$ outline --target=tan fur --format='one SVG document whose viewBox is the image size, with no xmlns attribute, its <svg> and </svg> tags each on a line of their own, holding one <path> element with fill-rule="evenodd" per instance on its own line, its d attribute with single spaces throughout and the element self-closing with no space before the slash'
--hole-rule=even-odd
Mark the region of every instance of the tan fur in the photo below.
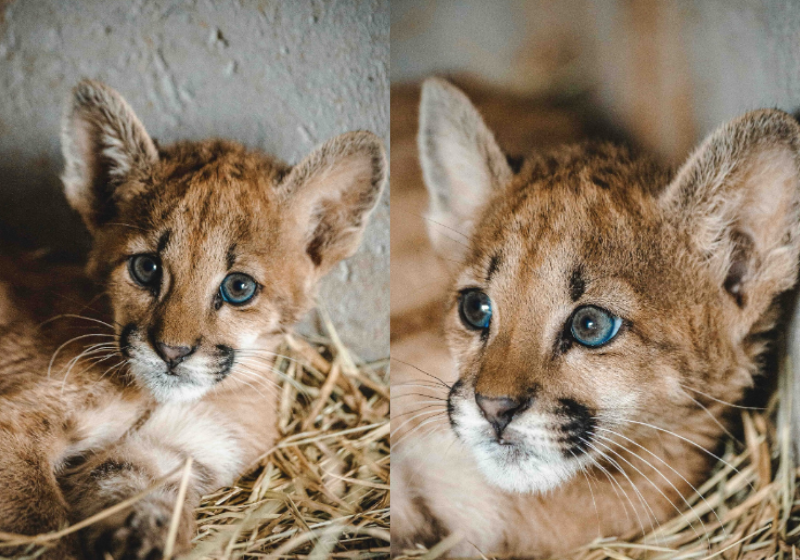
<svg viewBox="0 0 800 560">
<path fill-rule="evenodd" d="M 294 167 L 229 141 L 182 142 L 158 149 L 124 100 L 107 86 L 86 80 L 77 86 L 64 118 L 65 191 L 95 238 L 88 265 L 91 278 L 105 288 L 110 312 L 107 322 L 72 320 L 90 329 L 77 332 L 85 338 L 68 341 L 59 329 L 36 330 L 32 325 L 43 310 L 19 309 L 20 273 L 13 276 L 0 298 L 0 530 L 28 534 L 54 530 L 87 517 L 143 490 L 193 457 L 193 469 L 177 540 L 177 552 L 187 551 L 194 533 L 193 508 L 204 493 L 231 483 L 269 449 L 277 437 L 273 352 L 284 331 L 312 306 L 318 281 L 336 262 L 353 254 L 386 180 L 384 150 L 378 138 L 367 132 L 353 132 L 331 139 Z M 166 485 L 132 507 L 81 532 L 79 543 L 67 542 L 48 552 L 50 558 L 161 558 L 176 497 L 179 472 Z M 256 296 L 238 307 L 222 300 L 219 285 L 230 272 L 246 273 L 258 282 Z M 146 288 L 134 282 L 129 264 L 132 255 L 149 254 L 158 259 L 162 275 L 159 285 Z M 193 350 L 170 370 L 155 349 L 159 343 Z M 100 343 L 81 356 L 78 351 L 86 340 Z"/>
<path fill-rule="evenodd" d="M 429 215 L 435 246 L 452 265 L 453 278 L 442 317 L 451 363 L 445 362 L 443 338 L 430 326 L 393 343 L 392 354 L 420 368 L 395 366 L 392 383 L 398 395 L 393 409 L 393 551 L 433 542 L 455 531 L 464 538 L 449 554 L 539 557 L 563 553 L 598 537 L 646 532 L 676 513 L 707 475 L 731 403 L 738 402 L 758 371 L 757 359 L 765 347 L 764 336 L 778 318 L 774 298 L 794 285 L 800 244 L 800 126 L 781 111 L 754 111 L 724 126 L 709 137 L 674 175 L 613 145 L 578 145 L 529 156 L 517 175 L 512 174 L 492 136 L 463 93 L 441 80 L 428 80 L 423 87 L 419 139 L 423 173 L 432 198 Z M 572 339 L 566 324 L 575 309 L 591 303 L 624 319 L 618 335 L 603 347 L 587 348 Z M 527 408 L 515 415 L 503 434 L 517 456 L 499 444 L 476 403 L 476 395 L 524 400 Z M 493 314 L 486 338 L 464 327 L 458 313 L 459 291 L 478 287 L 491 297 Z M 443 246 L 436 237 L 455 235 L 467 237 Z"/>
</svg>

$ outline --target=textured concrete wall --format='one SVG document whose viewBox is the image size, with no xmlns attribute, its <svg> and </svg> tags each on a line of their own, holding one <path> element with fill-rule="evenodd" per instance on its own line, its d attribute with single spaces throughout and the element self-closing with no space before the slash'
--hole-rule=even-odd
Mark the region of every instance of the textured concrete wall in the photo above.
<svg viewBox="0 0 800 560">
<path fill-rule="evenodd" d="M 62 166 L 58 138 L 61 109 L 70 89 L 82 76 L 102 80 L 123 93 L 153 136 L 163 142 L 186 138 L 227 137 L 264 150 L 295 163 L 317 144 L 337 134 L 356 129 L 369 129 L 389 141 L 389 0 L 332 0 L 215 2 L 199 0 L 17 0 L 0 2 L 0 114 L 0 220 L 7 235 L 10 231 L 35 244 L 61 250 L 86 246 L 88 240 L 76 216 L 67 207 L 57 178 Z M 347 344 L 366 359 L 388 355 L 388 195 L 375 214 L 360 252 L 329 275 L 320 296 Z M 314 329 L 310 319 L 303 328 Z"/>
</svg>

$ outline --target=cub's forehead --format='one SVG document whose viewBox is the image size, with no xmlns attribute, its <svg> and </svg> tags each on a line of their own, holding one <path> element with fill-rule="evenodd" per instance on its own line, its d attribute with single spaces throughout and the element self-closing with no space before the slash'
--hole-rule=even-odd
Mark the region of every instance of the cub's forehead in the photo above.
<svg viewBox="0 0 800 560">
<path fill-rule="evenodd" d="M 130 206 L 133 211 L 139 210 L 144 214 L 139 217 L 153 224 L 162 224 L 171 220 L 206 228 L 229 222 L 233 224 L 257 220 L 259 215 L 270 212 L 278 203 L 278 186 L 289 169 L 285 164 L 266 154 L 248 151 L 239 144 L 226 141 L 214 141 L 198 143 L 179 143 L 161 154 L 161 158 L 152 175 L 150 186 L 140 196 L 146 200 L 140 200 Z"/>
<path fill-rule="evenodd" d="M 612 174 L 610 167 L 605 169 L 608 181 L 614 176 L 618 182 L 613 188 L 604 182 L 598 183 L 596 166 L 575 165 L 546 176 L 517 177 L 507 190 L 490 203 L 476 229 L 466 267 L 469 275 L 477 282 L 499 284 L 513 283 L 518 290 L 520 283 L 555 288 L 572 296 L 583 290 L 590 280 L 600 278 L 615 279 L 635 287 L 644 276 L 664 273 L 665 255 L 674 254 L 675 240 L 663 218 L 654 189 L 641 185 L 646 178 L 628 172 Z M 664 181 L 662 176 L 650 176 L 653 182 Z M 627 185 L 620 182 L 627 178 Z"/>
<path fill-rule="evenodd" d="M 193 148 L 193 144 L 178 145 L 164 155 L 145 186 L 128 204 L 119 221 L 125 224 L 128 251 L 153 252 L 186 250 L 207 251 L 209 257 L 228 250 L 234 244 L 240 247 L 257 242 L 258 246 L 270 243 L 264 236 L 275 229 L 280 217 L 280 197 L 276 189 L 287 168 L 283 164 L 264 155 L 246 152 L 240 145 L 224 142 L 217 142 L 209 145 L 203 144 Z"/>
</svg>

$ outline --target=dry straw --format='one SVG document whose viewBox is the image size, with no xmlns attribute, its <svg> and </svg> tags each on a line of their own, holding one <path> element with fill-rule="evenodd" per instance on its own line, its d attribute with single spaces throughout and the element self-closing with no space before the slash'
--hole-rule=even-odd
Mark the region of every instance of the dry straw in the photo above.
<svg viewBox="0 0 800 560">
<path fill-rule="evenodd" d="M 598 540 L 562 558 L 566 560 L 662 560 L 671 559 L 694 560 L 714 559 L 725 560 L 761 560 L 766 559 L 795 560 L 800 558 L 800 495 L 798 491 L 798 469 L 793 465 L 790 423 L 792 369 L 787 360 L 780 372 L 780 387 L 765 410 L 742 410 L 743 443 L 730 437 L 725 443 L 725 452 L 715 466 L 710 477 L 698 490 L 698 494 L 687 498 L 691 508 L 641 538 L 613 538 Z M 431 549 L 407 552 L 403 559 L 430 559 L 447 557 L 447 551 L 463 539 L 458 535 L 452 535 Z"/>
<path fill-rule="evenodd" d="M 280 371 L 279 424 L 282 436 L 274 448 L 264 455 L 259 464 L 232 486 L 205 497 L 197 511 L 198 532 L 194 549 L 186 558 L 194 560 L 307 558 L 311 560 L 330 558 L 389 558 L 389 401 L 388 360 L 366 363 L 355 358 L 343 345 L 326 315 L 322 313 L 329 337 L 306 341 L 296 335 L 288 335 L 278 354 L 276 369 Z M 27 553 L 17 558 L 36 558 L 53 542 L 119 510 L 142 498 L 166 480 L 182 471 L 184 482 L 192 465 L 190 460 L 178 471 L 169 474 L 146 491 L 79 524 L 58 532 L 30 537 L 0 533 L 0 539 L 7 544 L 27 544 Z M 171 543 L 167 543 L 167 558 L 171 552 Z"/>
</svg>

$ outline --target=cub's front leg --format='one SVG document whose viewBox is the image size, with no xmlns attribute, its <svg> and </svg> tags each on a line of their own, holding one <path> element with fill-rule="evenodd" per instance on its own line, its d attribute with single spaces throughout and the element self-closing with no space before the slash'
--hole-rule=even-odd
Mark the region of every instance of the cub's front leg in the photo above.
<svg viewBox="0 0 800 560">
<path fill-rule="evenodd" d="M 107 554 L 116 560 L 161 559 L 164 553 L 173 514 L 178 504 L 179 472 L 160 487 L 128 507 L 84 529 L 80 535 L 83 558 L 105 560 Z M 113 450 L 96 457 L 84 465 L 63 483 L 67 500 L 72 504 L 73 522 L 85 519 L 147 489 L 164 474 L 154 458 L 135 457 L 128 445 L 121 445 Z M 196 481 L 191 476 L 186 497 L 182 503 L 174 551 L 178 553 L 187 551 L 194 532 L 194 509 L 199 501 Z"/>
<path fill-rule="evenodd" d="M 80 535 L 84 558 L 105 560 L 107 554 L 116 560 L 157 560 L 163 557 L 175 507 L 182 508 L 173 552 L 177 555 L 188 551 L 195 532 L 194 512 L 202 495 L 232 482 L 239 473 L 240 467 L 236 433 L 202 404 L 192 406 L 173 405 L 158 407 L 139 430 L 130 434 L 114 446 L 99 454 L 65 476 L 61 483 L 75 522 L 85 519 L 144 491 L 166 476 L 167 480 L 159 487 L 129 507 L 84 529 Z M 192 461 L 185 498 L 178 504 L 183 468 L 190 456 Z"/>
</svg>

